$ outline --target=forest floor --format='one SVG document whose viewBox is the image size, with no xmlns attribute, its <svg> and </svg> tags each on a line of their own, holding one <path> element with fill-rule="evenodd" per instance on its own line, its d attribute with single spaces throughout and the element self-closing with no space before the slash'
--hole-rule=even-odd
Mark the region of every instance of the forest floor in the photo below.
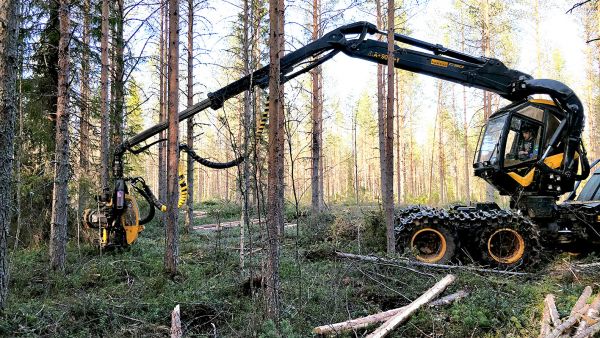
<svg viewBox="0 0 600 338">
<path fill-rule="evenodd" d="M 164 231 L 154 223 L 150 224 L 130 250 L 100 254 L 89 244 L 70 244 L 66 274 L 49 271 L 46 247 L 23 249 L 11 253 L 8 308 L 0 316 L 0 336 L 35 336 L 86 337 L 90 336 L 131 337 L 163 337 L 169 334 L 171 312 L 178 303 L 181 308 L 183 329 L 186 336 L 211 337 L 273 337 L 273 326 L 265 318 L 265 303 L 261 287 L 249 288 L 249 278 L 258 276 L 266 261 L 266 249 L 262 249 L 265 228 L 255 224 L 245 235 L 245 269 L 240 269 L 239 227 L 225 227 L 217 231 L 213 227 L 201 228 L 203 224 L 226 222 L 239 219 L 238 209 L 227 204 L 206 205 L 206 213 L 196 220 L 197 229 L 180 237 L 180 274 L 172 280 L 163 273 Z M 402 306 L 415 299 L 449 271 L 418 267 L 413 270 L 335 258 L 334 250 L 367 254 L 385 247 L 373 237 L 373 218 L 370 210 L 339 206 L 330 213 L 314 219 L 301 218 L 296 226 L 292 224 L 286 227 L 281 253 L 282 312 L 284 337 L 312 337 L 312 327 L 346 320 Z M 421 309 L 393 333 L 391 337 L 533 337 L 538 335 L 544 296 L 548 293 L 555 293 L 559 312 L 566 316 L 586 285 L 592 285 L 595 293 L 600 291 L 600 270 L 573 270 L 569 256 L 560 255 L 537 272 L 527 276 L 513 276 L 479 273 L 457 269 L 452 272 L 458 277 L 445 294 L 465 289 L 471 293 L 468 297 L 446 307 Z M 348 333 L 346 337 L 360 337 L 374 328 Z"/>
</svg>

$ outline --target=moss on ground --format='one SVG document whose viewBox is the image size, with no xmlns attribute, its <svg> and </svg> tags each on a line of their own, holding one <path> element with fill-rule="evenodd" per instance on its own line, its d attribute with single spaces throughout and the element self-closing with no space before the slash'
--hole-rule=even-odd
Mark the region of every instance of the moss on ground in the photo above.
<svg viewBox="0 0 600 338">
<path fill-rule="evenodd" d="M 64 274 L 48 270 L 47 248 L 23 249 L 11 254 L 10 290 L 7 308 L 0 317 L 0 336 L 54 336 L 85 337 L 92 336 L 163 337 L 169 333 L 170 313 L 176 304 L 180 304 L 186 336 L 213 337 L 215 332 L 221 337 L 274 337 L 274 325 L 266 319 L 263 293 L 257 284 L 250 292 L 248 281 L 252 273 L 256 284 L 261 283 L 260 272 L 266 261 L 266 250 L 262 244 L 266 235 L 259 225 L 246 230 L 246 250 L 250 249 L 250 237 L 254 254 L 245 256 L 245 269 L 239 269 L 239 228 L 224 229 L 220 232 L 196 231 L 180 238 L 180 274 L 172 280 L 163 273 L 164 230 L 152 223 L 130 250 L 100 254 L 87 244 L 69 247 L 67 269 Z M 365 253 L 381 250 L 374 227 L 379 223 L 373 213 L 346 207 L 329 215 L 301 219 L 299 227 L 287 227 L 281 255 L 282 331 L 285 337 L 309 337 L 313 327 L 403 306 L 416 298 L 448 272 L 421 268 L 418 272 L 401 268 L 335 259 L 334 250 L 359 253 L 358 234 L 365 236 L 359 251 Z M 543 271 L 528 277 L 505 276 L 456 271 L 457 280 L 446 293 L 465 288 L 471 292 L 470 296 L 445 308 L 423 309 L 393 333 L 392 337 L 537 337 L 543 298 L 549 291 L 556 295 L 559 312 L 566 316 L 585 285 L 591 285 L 599 292 L 598 272 L 574 272 L 564 267 L 568 256 L 560 256 Z M 197 220 L 197 225 L 239 218 L 239 207 L 213 203 L 207 207 L 207 216 Z"/>
</svg>

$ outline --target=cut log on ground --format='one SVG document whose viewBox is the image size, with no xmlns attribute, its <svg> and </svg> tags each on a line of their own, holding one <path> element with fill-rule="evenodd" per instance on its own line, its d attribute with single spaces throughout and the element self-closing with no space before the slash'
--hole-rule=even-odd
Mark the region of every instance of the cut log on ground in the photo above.
<svg viewBox="0 0 600 338">
<path fill-rule="evenodd" d="M 337 323 L 320 326 L 313 329 L 313 333 L 323 335 L 336 334 L 340 334 L 347 331 L 361 329 L 373 324 L 387 321 L 391 317 L 399 312 L 404 310 L 407 307 L 398 308 L 378 313 L 371 315 Z M 469 291 L 461 290 L 457 292 L 439 299 L 428 304 L 431 307 L 436 307 L 450 304 L 469 295 Z"/>
<path fill-rule="evenodd" d="M 542 315 L 540 331 L 539 337 L 542 338 L 546 337 L 550 332 L 551 330 L 551 325 L 550 310 L 546 301 L 544 301 L 544 309 Z"/>
<path fill-rule="evenodd" d="M 594 299 L 591 304 L 590 303 L 587 309 L 580 311 L 584 313 L 583 319 L 580 322 L 576 330 L 576 336 L 581 334 L 587 330 L 588 326 L 594 325 L 598 318 L 600 310 L 600 292 Z"/>
<path fill-rule="evenodd" d="M 394 315 L 403 310 L 407 307 L 401 307 L 394 309 L 390 310 L 371 315 L 350 320 L 343 322 L 338 323 L 319 326 L 314 328 L 313 331 L 316 334 L 326 335 L 331 334 L 339 334 L 343 332 L 364 328 L 370 325 L 375 323 L 384 322 Z"/>
<path fill-rule="evenodd" d="M 589 286 L 585 286 L 584 290 L 579 298 L 573 307 L 571 311 L 571 315 L 573 315 L 578 312 L 585 306 L 588 299 L 591 296 L 592 292 L 592 288 Z"/>
<path fill-rule="evenodd" d="M 578 321 L 581 316 L 580 312 L 575 314 L 575 315 L 571 316 L 564 321 L 559 325 L 549 334 L 544 338 L 557 338 L 562 335 L 563 332 L 569 329 Z"/>
<path fill-rule="evenodd" d="M 406 259 L 401 259 L 395 260 L 382 258 L 374 256 L 367 256 L 341 252 L 336 252 L 336 255 L 340 257 L 366 261 L 377 263 L 382 263 L 394 265 L 401 267 L 410 266 L 419 266 L 440 269 L 459 269 L 478 272 L 511 275 L 527 276 L 529 273 L 509 271 L 497 270 L 468 266 L 436 264 L 413 261 Z"/>
<path fill-rule="evenodd" d="M 597 323 L 591 326 L 579 333 L 574 336 L 574 338 L 584 338 L 593 337 L 596 333 L 600 332 L 600 322 Z"/>
<path fill-rule="evenodd" d="M 449 285 L 457 278 L 453 275 L 447 275 L 430 289 L 410 304 L 402 311 L 393 316 L 371 334 L 366 337 L 369 338 L 379 338 L 384 337 L 395 329 L 399 325 L 406 320 L 416 311 L 422 306 L 426 304 L 436 297 Z"/>
<path fill-rule="evenodd" d="M 172 312 L 172 317 L 171 315 L 172 320 L 171 325 L 171 338 L 179 338 L 183 337 L 183 336 L 180 317 L 180 308 L 179 303 L 178 306 L 177 304 Z"/>
<path fill-rule="evenodd" d="M 437 300 L 433 301 L 429 303 L 429 307 L 435 307 L 448 305 L 469 295 L 469 291 L 461 290 L 457 292 L 443 297 Z"/>
<path fill-rule="evenodd" d="M 552 325 L 556 328 L 560 325 L 560 317 L 557 310 L 555 303 L 555 298 L 553 294 L 548 294 L 545 299 L 544 301 L 545 305 L 549 310 L 549 314 Z"/>
</svg>

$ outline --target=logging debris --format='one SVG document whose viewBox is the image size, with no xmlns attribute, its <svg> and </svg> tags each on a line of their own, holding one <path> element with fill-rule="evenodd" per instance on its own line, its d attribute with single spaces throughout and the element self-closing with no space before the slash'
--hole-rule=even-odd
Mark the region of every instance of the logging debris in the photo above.
<svg viewBox="0 0 600 338">
<path fill-rule="evenodd" d="M 584 338 L 589 338 L 600 331 L 600 320 L 599 316 L 600 306 L 600 294 L 596 295 L 590 304 L 586 304 L 592 293 L 592 287 L 586 286 L 570 312 L 569 316 L 561 320 L 555 305 L 555 297 L 552 293 L 545 296 L 544 303 L 544 308 L 542 315 L 539 338 L 546 338 L 571 337 Z"/>
<path fill-rule="evenodd" d="M 451 265 L 427 263 L 405 259 L 390 259 L 373 256 L 369 256 L 340 252 L 336 251 L 336 256 L 344 258 L 353 259 L 371 262 L 381 264 L 387 264 L 409 269 L 408 266 L 416 266 L 425 267 L 448 270 L 457 269 L 486 273 L 491 273 L 508 275 L 525 276 L 531 275 L 529 273 L 510 271 L 489 269 L 463 265 Z"/>
<path fill-rule="evenodd" d="M 449 274 L 442 279 L 413 302 L 406 306 L 378 313 L 364 317 L 353 319 L 338 323 L 323 325 L 313 329 L 313 333 L 324 335 L 339 334 L 343 332 L 354 330 L 361 329 L 373 324 L 383 322 L 381 326 L 367 337 L 373 338 L 378 337 L 383 337 L 393 330 L 399 325 L 406 320 L 416 311 L 422 306 L 427 304 L 431 307 L 446 305 L 465 297 L 469 294 L 466 290 L 461 290 L 457 292 L 439 299 L 434 302 L 431 301 L 444 291 L 456 278 L 454 275 Z"/>
</svg>

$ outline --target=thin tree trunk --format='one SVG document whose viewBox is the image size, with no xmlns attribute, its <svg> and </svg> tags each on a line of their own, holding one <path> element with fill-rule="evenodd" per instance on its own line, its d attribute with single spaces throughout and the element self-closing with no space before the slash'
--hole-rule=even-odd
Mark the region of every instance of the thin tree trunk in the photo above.
<svg viewBox="0 0 600 338">
<path fill-rule="evenodd" d="M 78 208 L 80 213 L 87 204 L 87 198 L 86 191 L 89 166 L 89 121 L 90 90 L 89 57 L 90 35 L 90 0 L 84 0 L 83 9 L 83 41 L 81 67 L 81 112 L 79 128 L 80 130 L 80 138 L 79 147 L 80 151 L 79 158 L 79 171 L 78 194 Z"/>
<path fill-rule="evenodd" d="M 435 150 L 435 146 L 436 134 L 438 123 L 438 119 L 440 118 L 439 99 L 439 94 L 438 97 L 438 107 L 436 111 L 435 121 L 434 122 L 434 126 L 433 137 L 431 145 L 431 157 L 429 175 L 429 201 L 431 202 L 432 195 L 433 189 L 433 165 Z M 440 81 L 442 80 L 438 80 L 438 86 L 441 86 Z"/>
<path fill-rule="evenodd" d="M 167 81 L 167 77 L 166 54 L 168 49 L 166 45 L 168 32 L 168 3 L 161 0 L 161 26 L 159 44 L 159 72 L 160 76 L 159 83 L 159 122 L 164 122 L 167 118 L 167 109 L 166 105 L 167 97 L 166 93 Z M 166 200 L 167 189 L 166 158 L 166 147 L 165 142 L 160 142 L 158 145 L 158 194 L 159 200 L 164 201 Z M 159 224 L 164 227 L 166 224 L 166 215 L 162 212 L 159 216 Z M 166 132 L 162 130 L 159 134 L 159 139 L 164 140 L 166 139 Z"/>
<path fill-rule="evenodd" d="M 243 164 L 242 173 L 240 180 L 242 199 L 242 211 L 240 229 L 240 268 L 245 269 L 245 228 L 250 226 L 249 205 L 250 183 L 250 161 L 249 156 L 252 128 L 253 124 L 252 103 L 252 97 L 249 90 L 244 93 L 243 110 L 243 136 L 244 140 L 243 145 L 243 153 L 246 158 Z M 251 44 L 249 39 L 250 31 L 250 19 L 253 15 L 248 0 L 244 0 L 243 5 L 242 59 L 244 70 L 244 76 L 250 74 L 251 64 Z M 250 244 L 250 251 L 252 251 L 252 247 Z"/>
<path fill-rule="evenodd" d="M 385 194 L 382 187 L 386 186 L 386 182 L 387 176 L 385 172 L 386 168 L 385 161 L 385 116 L 384 87 L 385 89 L 384 66 L 377 64 L 377 105 L 378 127 L 379 162 L 380 168 L 380 188 L 379 192 L 381 196 L 381 201 L 383 201 L 383 197 Z M 381 0 L 376 0 L 377 26 L 381 30 L 383 27 L 383 21 L 381 4 Z M 380 35 L 379 37 L 380 41 L 382 38 Z M 387 229 L 386 231 L 386 237 L 387 235 Z"/>
<path fill-rule="evenodd" d="M 188 16 L 187 39 L 187 107 L 189 108 L 193 106 L 193 85 L 194 81 L 193 64 L 193 35 L 194 13 L 194 0 L 188 0 Z M 194 186 L 194 161 L 188 154 L 187 159 L 187 182 L 188 194 L 185 223 L 185 232 L 189 234 L 193 221 Z M 190 149 L 193 149 L 194 129 L 194 118 L 192 117 L 187 120 L 187 135 L 186 139 L 187 145 Z"/>
<path fill-rule="evenodd" d="M 387 239 L 387 254 L 392 256 L 395 252 L 395 236 L 393 216 L 394 212 L 394 196 L 393 192 L 394 160 L 393 146 L 394 138 L 394 115 L 394 77 L 395 73 L 394 64 L 394 53 L 395 49 L 394 38 L 394 0 L 388 0 L 388 6 L 387 10 L 388 14 L 388 29 L 387 40 L 388 52 L 387 75 L 387 110 L 385 126 L 386 127 L 385 138 L 385 165 L 386 185 L 383 186 L 383 202 L 385 214 Z"/>
<path fill-rule="evenodd" d="M 356 205 L 360 205 L 359 186 L 359 181 L 360 179 L 358 173 L 358 162 L 357 139 L 357 112 L 355 111 L 353 118 L 352 124 L 353 130 L 352 129 L 353 135 L 353 148 L 354 170 L 354 189 Z M 360 238 L 359 240 L 359 253 L 360 251 Z"/>
<path fill-rule="evenodd" d="M 108 56 L 108 38 L 109 0 L 103 0 L 102 3 L 101 28 L 101 105 L 100 109 L 101 113 L 100 155 L 101 161 L 101 167 L 100 180 L 103 197 L 109 199 L 109 118 L 108 85 L 108 75 L 109 71 Z"/>
<path fill-rule="evenodd" d="M 114 146 L 121 144 L 123 142 L 124 124 L 124 102 L 125 98 L 124 85 L 124 40 L 123 36 L 124 20 L 124 0 L 117 0 L 114 2 L 115 8 L 115 27 L 114 48 L 115 52 L 114 59 L 114 80 L 113 84 L 114 92 L 114 110 L 113 114 L 114 127 L 113 136 Z"/>
<path fill-rule="evenodd" d="M 179 82 L 178 78 L 179 44 L 179 15 L 178 0 L 169 0 L 169 37 L 168 60 L 168 118 L 169 124 L 168 133 L 167 156 L 167 191 L 166 234 L 165 267 L 166 272 L 172 276 L 177 275 L 178 243 L 179 239 L 178 228 L 178 173 L 179 152 L 178 149 L 178 133 L 179 129 L 178 124 L 178 96 Z"/>
<path fill-rule="evenodd" d="M 16 112 L 16 81 L 18 38 L 18 23 L 17 10 L 18 2 L 14 0 L 8 0 L 0 3 L 0 24 L 0 309 L 5 309 L 8 292 L 9 269 L 7 255 L 8 234 L 11 220 L 12 184 L 12 179 L 14 144 L 14 128 Z"/>
<path fill-rule="evenodd" d="M 280 120 L 278 120 L 278 126 L 281 139 L 279 142 L 282 149 L 280 158 L 282 162 L 280 172 L 281 170 L 282 183 L 278 197 L 281 202 L 281 209 L 283 212 L 284 206 L 285 191 L 284 156 L 284 134 L 285 112 L 284 106 L 285 94 L 285 87 L 283 83 L 279 82 L 279 112 Z M 278 10 L 280 19 L 277 21 L 279 26 L 279 58 L 281 59 L 285 53 L 285 31 L 284 27 L 285 19 L 284 21 L 285 5 L 284 0 L 279 0 Z M 278 232 L 280 237 L 283 238 L 285 226 L 282 215 L 282 220 L 279 224 Z M 320 178 L 320 190 L 323 191 L 323 187 L 322 176 Z"/>
<path fill-rule="evenodd" d="M 55 168 L 51 222 L 50 247 L 50 264 L 53 269 L 62 271 L 65 267 L 67 238 L 68 202 L 69 158 L 69 130 L 68 126 L 69 118 L 69 47 L 70 34 L 69 5 L 68 0 L 60 0 L 59 7 L 60 35 L 58 50 L 59 54 L 58 71 L 57 121 L 56 140 Z"/>
<path fill-rule="evenodd" d="M 439 195 L 440 197 L 439 202 L 442 206 L 446 202 L 445 187 L 445 157 L 443 140 L 444 132 L 443 134 L 444 127 L 443 120 L 444 120 L 442 96 L 442 82 L 438 80 L 438 109 L 437 114 L 438 116 L 437 120 L 439 124 L 438 129 L 438 163 L 439 183 L 440 181 L 439 190 Z"/>
<path fill-rule="evenodd" d="M 283 215 L 284 149 L 282 98 L 280 79 L 280 58 L 282 54 L 282 45 L 281 41 L 283 38 L 281 29 L 284 18 L 280 0 L 269 0 L 270 32 L 269 36 L 270 58 L 269 83 L 269 119 L 268 174 L 267 225 L 268 247 L 267 280 L 267 310 L 269 318 L 274 322 L 279 332 L 280 308 L 280 295 L 279 262 L 280 251 L 279 246 L 279 232 L 284 223 Z"/>
<path fill-rule="evenodd" d="M 404 131 L 403 124 L 404 117 L 402 116 L 403 106 L 403 96 L 400 95 L 400 77 L 398 71 L 394 70 L 396 74 L 395 79 L 395 93 L 396 99 L 395 103 L 396 109 L 396 122 L 397 130 L 395 134 L 396 136 L 396 158 L 397 186 L 398 202 L 399 204 L 403 203 L 405 199 L 406 185 L 405 152 L 404 146 L 406 142 L 401 137 L 401 133 Z"/>
<path fill-rule="evenodd" d="M 490 57 L 490 44 L 491 34 L 490 29 L 489 6 L 489 0 L 482 1 L 484 15 L 483 22 L 483 26 L 482 47 L 485 57 Z M 483 101 L 484 109 L 484 120 L 487 122 L 491 114 L 492 106 L 492 92 L 484 91 Z M 486 183 L 486 202 L 494 202 L 494 197 L 495 189 L 490 183 Z"/>
<path fill-rule="evenodd" d="M 23 54 L 24 46 L 17 42 L 17 61 L 19 65 L 18 72 L 18 82 L 19 86 L 18 93 L 18 121 L 19 126 L 17 142 L 18 142 L 17 151 L 18 152 L 15 156 L 15 160 L 16 162 L 14 166 L 16 190 L 15 208 L 16 220 L 16 225 L 14 243 L 13 247 L 16 252 L 20 239 L 20 231 L 22 223 L 21 210 L 22 201 L 21 196 L 22 183 L 21 168 L 24 145 L 24 127 L 23 104 L 23 71 L 24 59 Z M 22 4 L 18 6 L 17 22 L 22 21 L 23 6 Z M 2 302 L 0 299 L 0 309 L 2 308 L 1 304 Z M 20 27 L 18 23 L 16 27 Z M 3 257 L 1 253 L 0 257 Z"/>
<path fill-rule="evenodd" d="M 311 70 L 312 93 L 312 156 L 311 177 L 312 201 L 311 205 L 313 214 L 321 212 L 323 205 L 323 181 L 322 134 L 322 77 L 321 66 Z M 320 0 L 313 0 L 312 21 L 312 40 L 314 41 L 320 38 Z"/>
<path fill-rule="evenodd" d="M 467 204 L 471 203 L 470 171 L 470 163 L 468 147 L 468 133 L 469 129 L 467 117 L 467 106 L 466 91 L 466 87 L 463 86 L 462 90 L 463 94 L 463 125 L 464 133 L 463 144 L 464 168 L 465 174 L 464 178 L 465 182 L 465 192 L 464 192 Z M 465 41 L 466 43 L 464 25 L 460 25 L 461 43 L 461 50 L 464 54 L 465 50 Z M 461 9 L 460 16 L 461 22 L 463 19 L 463 12 Z"/>
</svg>

